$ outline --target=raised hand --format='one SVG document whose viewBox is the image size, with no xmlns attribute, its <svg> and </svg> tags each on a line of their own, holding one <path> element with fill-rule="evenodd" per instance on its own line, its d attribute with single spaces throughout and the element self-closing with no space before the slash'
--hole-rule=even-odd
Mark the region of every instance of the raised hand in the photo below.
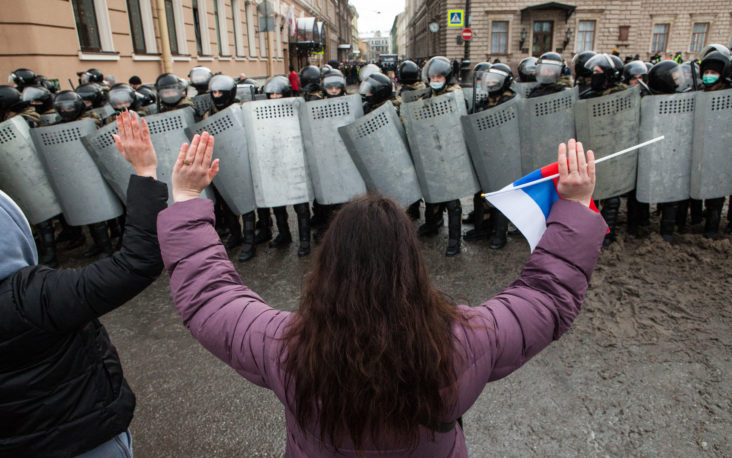
<svg viewBox="0 0 732 458">
<path fill-rule="evenodd" d="M 568 144 L 560 144 L 558 150 L 558 167 L 560 176 L 557 185 L 557 189 L 563 199 L 577 201 L 589 207 L 595 184 L 595 162 L 594 153 L 589 149 L 586 159 L 582 143 L 570 139 Z"/>
<path fill-rule="evenodd" d="M 137 175 L 156 178 L 157 160 L 154 148 L 150 139 L 150 133 L 146 122 L 143 118 L 139 123 L 139 115 L 129 110 L 123 110 L 118 116 L 116 121 L 119 134 L 113 136 L 116 146 L 126 160 L 131 163 Z"/>
<path fill-rule="evenodd" d="M 198 134 L 193 137 L 190 146 L 185 142 L 182 146 L 172 172 L 172 186 L 173 198 L 175 202 L 181 202 L 199 197 L 204 188 L 208 186 L 219 171 L 219 159 L 212 161 L 214 137 L 206 132 L 199 136 Z"/>
</svg>

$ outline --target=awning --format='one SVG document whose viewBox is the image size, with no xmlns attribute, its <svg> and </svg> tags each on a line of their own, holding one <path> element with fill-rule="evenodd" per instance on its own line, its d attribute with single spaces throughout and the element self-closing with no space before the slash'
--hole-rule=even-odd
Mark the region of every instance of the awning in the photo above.
<svg viewBox="0 0 732 458">
<path fill-rule="evenodd" d="M 339 44 L 338 47 L 338 49 L 351 49 L 351 44 Z"/>
<path fill-rule="evenodd" d="M 566 15 L 566 21 L 574 12 L 577 6 L 556 2 L 548 2 L 546 3 L 538 4 L 521 9 L 521 18 L 522 22 L 525 19 L 526 15 L 534 11 L 551 10 L 563 10 Z"/>
</svg>

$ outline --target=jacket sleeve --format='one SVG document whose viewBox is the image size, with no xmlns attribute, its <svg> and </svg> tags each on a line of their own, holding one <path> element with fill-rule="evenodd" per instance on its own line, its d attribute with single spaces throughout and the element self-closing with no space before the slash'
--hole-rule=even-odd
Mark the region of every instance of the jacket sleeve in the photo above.
<svg viewBox="0 0 732 458">
<path fill-rule="evenodd" d="M 78 269 L 64 269 L 56 270 L 41 266 L 25 269 L 16 276 L 13 287 L 19 314 L 32 325 L 54 332 L 63 333 L 83 326 L 88 322 L 122 305 L 146 288 L 160 273 L 163 267 L 157 241 L 155 224 L 157 213 L 165 207 L 167 202 L 167 186 L 163 183 L 148 177 L 131 175 L 127 196 L 127 217 L 121 250 L 109 257 Z"/>
<path fill-rule="evenodd" d="M 158 220 L 158 236 L 166 269 L 170 276 L 171 292 L 174 304 L 191 334 L 209 351 L 250 381 L 264 387 L 274 389 L 279 369 L 278 361 L 280 345 L 279 337 L 291 313 L 276 310 L 268 306 L 259 296 L 244 285 L 230 260 L 213 226 L 214 220 L 213 204 L 210 200 L 198 198 L 175 204 L 160 214 Z"/>
<path fill-rule="evenodd" d="M 460 394 L 474 400 L 487 382 L 502 378 L 514 371 L 568 330 L 579 311 L 587 290 L 590 278 L 598 257 L 607 226 L 601 215 L 576 202 L 560 199 L 554 205 L 548 218 L 546 231 L 525 265 L 519 278 L 497 296 L 479 306 L 464 311 L 469 320 L 457 337 L 463 341 L 475 361 L 469 367 L 464 386 L 468 392 Z"/>
</svg>

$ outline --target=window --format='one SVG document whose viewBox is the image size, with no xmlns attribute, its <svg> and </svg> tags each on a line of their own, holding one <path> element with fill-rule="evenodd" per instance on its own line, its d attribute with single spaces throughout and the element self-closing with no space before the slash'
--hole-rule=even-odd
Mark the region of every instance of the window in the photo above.
<svg viewBox="0 0 732 458">
<path fill-rule="evenodd" d="M 93 0 L 73 0 L 72 3 L 81 50 L 82 51 L 100 52 L 102 50 L 96 16 L 95 8 Z"/>
<path fill-rule="evenodd" d="M 255 38 L 255 33 L 253 13 L 253 7 L 251 2 L 246 2 L 245 5 L 246 19 L 247 39 L 249 50 L 249 57 L 257 57 Z"/>
<path fill-rule="evenodd" d="M 172 0 L 164 0 L 165 8 L 166 19 L 168 31 L 168 35 L 171 53 L 175 55 L 179 54 L 174 12 Z"/>
<path fill-rule="evenodd" d="M 575 52 L 591 51 L 594 46 L 595 20 L 584 20 L 579 22 L 575 48 Z"/>
<path fill-rule="evenodd" d="M 133 51 L 138 54 L 142 54 L 146 53 L 144 32 L 140 7 L 139 0 L 127 0 L 127 7 L 130 24 L 130 28 L 133 47 Z"/>
<path fill-rule="evenodd" d="M 192 0 L 192 9 L 194 25 L 194 30 L 197 49 L 197 55 L 202 55 L 203 53 L 201 35 L 200 14 L 198 4 L 198 0 Z"/>
<path fill-rule="evenodd" d="M 235 42 L 235 48 L 236 56 L 243 57 L 244 53 L 243 37 L 241 29 L 242 18 L 241 15 L 241 0 L 232 0 L 231 2 L 233 27 Z"/>
<path fill-rule="evenodd" d="M 491 40 L 491 54 L 507 54 L 508 26 L 508 21 L 492 21 Z"/>
<path fill-rule="evenodd" d="M 690 49 L 690 51 L 701 51 L 705 44 L 707 31 L 708 31 L 709 23 L 694 23 L 693 28 Z"/>
<path fill-rule="evenodd" d="M 623 42 L 628 42 L 629 40 L 629 34 L 630 26 L 619 26 L 619 30 L 618 41 Z"/>
<path fill-rule="evenodd" d="M 552 51 L 553 37 L 553 21 L 535 21 L 533 27 L 532 56 L 539 56 L 546 52 Z"/>
<path fill-rule="evenodd" d="M 666 48 L 668 34 L 669 28 L 669 24 L 655 24 L 653 30 L 653 36 L 652 41 L 651 52 L 665 52 Z"/>
</svg>

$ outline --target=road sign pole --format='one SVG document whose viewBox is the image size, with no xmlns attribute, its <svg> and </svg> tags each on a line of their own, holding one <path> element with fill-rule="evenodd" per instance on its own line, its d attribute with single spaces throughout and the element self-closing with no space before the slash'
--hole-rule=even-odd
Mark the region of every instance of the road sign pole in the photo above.
<svg viewBox="0 0 732 458">
<path fill-rule="evenodd" d="M 470 19 L 470 0 L 466 0 L 465 5 L 465 28 L 471 28 Z M 470 61 L 470 40 L 466 40 L 464 43 L 464 52 L 463 61 Z"/>
</svg>

